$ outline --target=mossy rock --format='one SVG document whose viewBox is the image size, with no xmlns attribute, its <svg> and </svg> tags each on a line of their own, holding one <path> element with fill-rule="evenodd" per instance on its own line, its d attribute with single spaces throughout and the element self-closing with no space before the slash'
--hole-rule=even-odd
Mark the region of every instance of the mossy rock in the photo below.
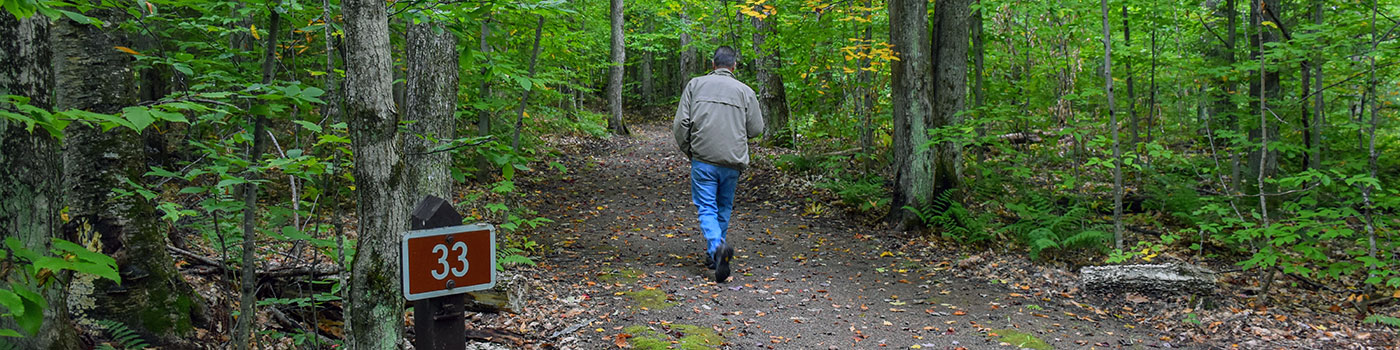
<svg viewBox="0 0 1400 350">
<path fill-rule="evenodd" d="M 665 292 L 657 289 L 644 289 L 642 290 L 622 292 L 622 294 L 630 298 L 637 305 L 635 307 L 650 310 L 661 310 L 677 305 L 667 300 L 670 298 Z"/>
<path fill-rule="evenodd" d="M 636 325 L 625 328 L 624 332 L 633 336 L 627 340 L 634 349 L 645 350 L 678 349 L 685 350 L 702 350 L 715 349 L 721 346 L 725 339 L 710 328 L 681 324 L 661 324 L 663 325 L 650 326 Z"/>
<path fill-rule="evenodd" d="M 640 278 L 640 277 L 646 275 L 642 271 L 634 269 L 629 269 L 625 268 L 609 272 L 602 273 L 597 276 L 598 280 L 604 283 L 613 284 L 632 284 L 637 282 Z"/>
<path fill-rule="evenodd" d="M 1054 350 L 1054 347 L 1046 343 L 1037 337 L 1028 333 L 1013 329 L 1000 329 L 992 331 L 1000 336 L 1000 341 L 1007 343 L 1022 349 L 1026 348 L 1040 350 Z"/>
</svg>

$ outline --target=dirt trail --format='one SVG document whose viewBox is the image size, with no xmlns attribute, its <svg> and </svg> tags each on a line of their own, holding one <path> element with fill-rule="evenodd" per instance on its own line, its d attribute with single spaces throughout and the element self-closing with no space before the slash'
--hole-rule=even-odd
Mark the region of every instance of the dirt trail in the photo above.
<svg viewBox="0 0 1400 350">
<path fill-rule="evenodd" d="M 870 349 L 874 348 L 977 349 L 1052 348 L 1056 349 L 1157 348 L 1181 346 L 1162 342 L 1154 333 L 1036 295 L 1036 288 L 1017 293 L 1007 286 L 955 277 L 956 263 L 907 255 L 894 233 L 873 231 L 837 220 L 804 218 L 799 202 L 760 190 L 762 171 L 747 171 L 741 179 L 729 239 L 736 248 L 733 283 L 709 283 L 710 272 L 702 266 L 703 241 L 689 199 L 688 162 L 674 150 L 664 125 L 638 125 L 633 135 L 564 159 L 571 173 L 562 179 L 529 185 L 545 199 L 535 210 L 555 221 L 536 238 L 557 248 L 541 261 L 580 287 L 571 294 L 591 314 L 572 318 L 595 320 L 572 334 L 571 347 L 582 349 L 615 349 L 620 342 L 639 349 L 753 349 Z"/>
</svg>

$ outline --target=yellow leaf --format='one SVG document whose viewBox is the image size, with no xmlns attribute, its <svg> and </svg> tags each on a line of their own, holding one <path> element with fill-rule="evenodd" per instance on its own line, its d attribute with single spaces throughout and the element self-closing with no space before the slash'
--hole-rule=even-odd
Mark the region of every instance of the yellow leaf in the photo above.
<svg viewBox="0 0 1400 350">
<path fill-rule="evenodd" d="M 142 54 L 138 52 L 127 47 L 121 46 L 115 46 L 115 49 L 133 55 L 138 55 L 136 56 L 142 55 Z"/>
<path fill-rule="evenodd" d="M 254 39 L 260 40 L 260 35 L 259 35 L 257 30 L 255 24 L 254 25 L 250 25 L 250 32 Z"/>
</svg>

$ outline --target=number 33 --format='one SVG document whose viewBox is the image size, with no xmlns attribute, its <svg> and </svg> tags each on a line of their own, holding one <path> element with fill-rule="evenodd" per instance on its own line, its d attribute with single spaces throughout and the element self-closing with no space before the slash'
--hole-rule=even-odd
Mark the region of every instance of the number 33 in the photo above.
<svg viewBox="0 0 1400 350">
<path fill-rule="evenodd" d="M 469 263 L 467 259 L 468 248 L 465 242 L 459 241 L 452 245 L 451 251 L 455 252 L 461 250 L 456 259 L 461 262 L 460 269 L 450 267 L 448 260 L 449 248 L 444 244 L 439 244 L 434 247 L 432 251 L 441 254 L 438 261 L 442 266 L 442 271 L 433 270 L 431 273 L 433 277 L 440 280 L 446 278 L 450 274 L 455 277 L 461 277 L 465 276 L 469 268 Z"/>
</svg>

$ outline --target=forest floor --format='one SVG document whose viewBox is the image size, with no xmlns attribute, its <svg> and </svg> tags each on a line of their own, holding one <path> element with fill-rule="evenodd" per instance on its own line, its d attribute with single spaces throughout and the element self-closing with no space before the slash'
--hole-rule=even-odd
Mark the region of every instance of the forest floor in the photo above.
<svg viewBox="0 0 1400 350">
<path fill-rule="evenodd" d="M 987 254 L 975 255 L 907 234 L 875 229 L 846 220 L 840 213 L 817 215 L 804 207 L 808 190 L 761 159 L 774 149 L 756 148 L 755 165 L 741 176 L 729 238 L 736 249 L 733 281 L 721 284 L 710 282 L 712 273 L 702 266 L 704 241 L 698 229 L 689 196 L 687 160 L 674 149 L 666 126 L 657 123 L 632 126 L 633 136 L 601 140 L 574 140 L 575 144 L 560 146 L 568 173 L 522 185 L 533 196 L 526 204 L 555 221 L 531 235 L 551 251 L 536 259 L 540 265 L 513 269 L 515 288 L 527 296 L 529 306 L 515 314 L 475 314 L 472 328 L 513 330 L 515 336 L 483 337 L 521 348 L 603 349 L 610 348 L 661 349 L 867 349 L 871 348 L 974 349 L 1079 349 L 1206 348 L 1188 339 L 1134 324 L 1130 307 L 1108 310 L 1082 302 L 1073 274 Z"/>
</svg>

